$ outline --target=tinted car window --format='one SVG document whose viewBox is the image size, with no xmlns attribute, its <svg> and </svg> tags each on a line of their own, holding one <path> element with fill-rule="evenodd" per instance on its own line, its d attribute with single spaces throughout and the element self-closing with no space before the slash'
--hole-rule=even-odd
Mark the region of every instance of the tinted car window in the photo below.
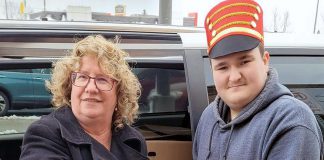
<svg viewBox="0 0 324 160">
<path fill-rule="evenodd" d="M 290 56 L 288 57 L 283 56 L 279 57 L 272 57 L 271 61 L 271 65 L 275 67 L 278 71 L 280 81 L 290 89 L 296 98 L 301 100 L 307 104 L 308 104 L 315 114 L 319 114 L 324 115 L 324 70 L 322 69 L 324 66 L 324 57 L 296 57 Z"/>
</svg>

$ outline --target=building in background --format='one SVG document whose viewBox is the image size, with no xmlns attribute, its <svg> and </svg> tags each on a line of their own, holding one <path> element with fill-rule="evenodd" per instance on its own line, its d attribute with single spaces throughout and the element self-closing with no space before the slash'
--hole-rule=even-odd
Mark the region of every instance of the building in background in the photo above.
<svg viewBox="0 0 324 160">
<path fill-rule="evenodd" d="M 69 5 L 68 7 L 67 5 L 66 12 L 66 17 L 67 21 L 92 21 L 92 16 L 91 7 L 87 6 L 73 6 Z"/>
<path fill-rule="evenodd" d="M 115 8 L 115 16 L 126 16 L 126 5 L 116 5 Z"/>
<path fill-rule="evenodd" d="M 34 13 L 29 14 L 29 19 L 32 20 L 54 21 L 96 21 L 114 23 L 123 23 L 144 24 L 158 24 L 158 16 L 146 14 L 145 10 L 144 9 L 142 14 L 135 14 L 128 16 L 126 16 L 125 8 L 121 9 L 119 5 L 118 10 L 115 14 L 116 16 L 110 14 L 112 13 L 93 12 L 91 11 L 91 7 L 87 6 L 67 6 L 66 11 L 64 12 L 46 11 L 42 11 Z"/>
<path fill-rule="evenodd" d="M 198 17 L 198 13 L 196 12 L 192 12 L 188 13 L 188 16 L 183 18 L 183 26 L 190 26 L 197 27 Z"/>
</svg>

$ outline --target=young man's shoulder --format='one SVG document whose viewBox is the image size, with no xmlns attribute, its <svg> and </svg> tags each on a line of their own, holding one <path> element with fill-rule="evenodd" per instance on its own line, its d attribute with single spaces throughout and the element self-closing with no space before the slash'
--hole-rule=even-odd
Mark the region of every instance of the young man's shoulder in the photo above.
<svg viewBox="0 0 324 160">
<path fill-rule="evenodd" d="M 214 101 L 210 103 L 204 110 L 201 116 L 201 120 L 202 118 L 206 118 L 213 117 L 215 113 L 214 113 L 215 111 L 213 110 L 217 109 L 216 104 L 216 102 Z"/>
<path fill-rule="evenodd" d="M 308 126 L 314 126 L 315 128 L 316 119 L 310 107 L 303 102 L 291 96 L 282 96 L 270 104 L 266 109 L 266 114 L 268 114 L 272 115 L 275 119 L 279 120 L 287 124 L 292 123 L 289 125 Z"/>
<path fill-rule="evenodd" d="M 311 111 L 310 107 L 303 102 L 299 100 L 294 97 L 290 96 L 282 96 L 279 98 L 271 104 L 269 105 L 272 106 L 280 111 L 293 112 L 294 112 L 298 114 L 309 114 L 313 115 L 312 111 Z"/>
</svg>

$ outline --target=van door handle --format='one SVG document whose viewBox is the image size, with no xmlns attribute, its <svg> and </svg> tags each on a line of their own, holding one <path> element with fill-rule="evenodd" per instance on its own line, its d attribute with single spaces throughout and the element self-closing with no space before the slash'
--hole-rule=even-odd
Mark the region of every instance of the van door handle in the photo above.
<svg viewBox="0 0 324 160">
<path fill-rule="evenodd" d="M 151 157 L 155 157 L 156 156 L 156 152 L 148 152 L 148 156 Z"/>
<path fill-rule="evenodd" d="M 37 80 L 41 80 L 43 79 L 39 77 L 35 77 L 32 79 Z"/>
</svg>

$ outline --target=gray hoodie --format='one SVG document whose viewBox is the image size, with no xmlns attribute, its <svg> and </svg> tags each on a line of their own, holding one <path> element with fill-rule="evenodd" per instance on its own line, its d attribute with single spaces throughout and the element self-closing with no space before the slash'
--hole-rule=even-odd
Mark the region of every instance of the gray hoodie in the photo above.
<svg viewBox="0 0 324 160">
<path fill-rule="evenodd" d="M 203 113 L 199 122 L 195 136 L 193 147 L 193 160 L 204 160 L 208 159 L 213 160 L 221 160 L 225 159 L 232 160 L 259 160 L 272 159 L 277 160 L 281 159 L 290 160 L 296 160 L 300 159 L 307 160 L 319 160 L 323 153 L 323 140 L 321 132 L 314 115 L 308 106 L 302 102 L 294 98 L 289 90 L 278 82 L 278 77 L 276 71 L 271 68 L 264 88 L 259 95 L 244 108 L 234 120 L 230 121 L 228 119 L 229 107 L 224 103 L 220 97 L 216 97 L 215 101 L 208 106 Z"/>
</svg>

